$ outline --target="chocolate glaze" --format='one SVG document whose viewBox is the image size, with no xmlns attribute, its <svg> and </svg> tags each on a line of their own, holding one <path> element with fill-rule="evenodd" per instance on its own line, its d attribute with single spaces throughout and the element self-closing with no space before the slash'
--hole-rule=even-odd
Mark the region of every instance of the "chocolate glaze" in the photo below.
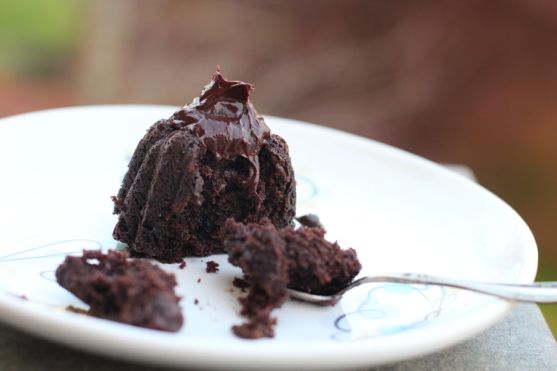
<svg viewBox="0 0 557 371">
<path fill-rule="evenodd" d="M 219 159 L 223 158 L 230 159 L 239 156 L 247 158 L 252 166 L 249 187 L 255 190 L 259 181 L 260 171 L 258 157 L 260 149 L 270 136 L 270 130 L 262 118 L 257 112 L 249 100 L 249 96 L 254 87 L 250 84 L 239 81 L 227 81 L 218 69 L 213 76 L 212 80 L 203 90 L 200 96 L 194 99 L 192 103 L 175 112 L 171 119 L 179 127 L 190 132 L 201 139 L 201 143 Z"/>
</svg>

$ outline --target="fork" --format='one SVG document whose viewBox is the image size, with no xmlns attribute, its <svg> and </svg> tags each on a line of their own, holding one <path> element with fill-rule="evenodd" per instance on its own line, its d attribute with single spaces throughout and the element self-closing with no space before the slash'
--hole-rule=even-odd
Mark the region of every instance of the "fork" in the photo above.
<svg viewBox="0 0 557 371">
<path fill-rule="evenodd" d="M 400 274 L 377 275 L 372 275 L 364 276 L 352 282 L 334 294 L 328 295 L 323 295 L 313 294 L 292 289 L 288 289 L 289 296 L 291 298 L 320 305 L 335 305 L 347 291 L 366 283 L 379 282 L 386 282 L 412 284 L 426 284 L 452 287 L 481 293 L 512 301 L 539 303 L 557 303 L 557 282 L 537 282 L 526 284 L 520 284 L 489 282 L 485 282 L 439 277 L 416 273 L 398 273 Z"/>
</svg>

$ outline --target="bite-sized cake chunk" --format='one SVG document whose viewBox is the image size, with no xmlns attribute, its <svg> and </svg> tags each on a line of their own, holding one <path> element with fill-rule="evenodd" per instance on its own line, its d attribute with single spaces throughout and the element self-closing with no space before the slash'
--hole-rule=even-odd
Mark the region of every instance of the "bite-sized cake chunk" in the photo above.
<svg viewBox="0 0 557 371">
<path fill-rule="evenodd" d="M 220 230 L 226 219 L 231 218 L 244 223 L 259 222 L 266 216 L 279 228 L 290 225 L 295 214 L 295 182 L 287 145 L 281 137 L 272 133 L 249 101 L 252 85 L 238 81 L 227 81 L 218 70 L 211 82 L 193 102 L 174 113 L 170 118 L 156 122 L 147 132 L 136 148 L 120 190 L 115 198 L 115 213 L 120 216 L 113 232 L 114 238 L 125 243 L 137 254 L 150 256 L 166 262 L 178 262 L 185 256 L 203 256 L 223 252 Z"/>
<path fill-rule="evenodd" d="M 248 295 L 241 299 L 242 307 L 241 314 L 249 318 L 245 324 L 233 327 L 234 334 L 244 338 L 273 337 L 276 320 L 271 317 L 271 311 L 275 308 L 280 307 L 287 298 L 287 288 L 322 294 L 333 293 L 353 280 L 361 269 L 355 250 L 351 249 L 343 250 L 335 243 L 324 240 L 325 230 L 320 227 L 302 227 L 295 229 L 290 226 L 277 229 L 269 219 L 264 219 L 259 223 L 238 223 L 231 219 L 228 219 L 223 230 L 225 251 L 229 254 L 230 263 L 241 268 L 250 286 Z"/>
<path fill-rule="evenodd" d="M 250 284 L 250 288 L 247 296 L 241 299 L 242 307 L 241 314 L 251 319 L 247 323 L 233 327 L 233 332 L 240 337 L 247 338 L 273 337 L 275 320 L 270 315 L 273 309 L 282 305 L 287 297 L 286 287 L 288 282 L 288 267 L 285 253 L 286 249 L 284 240 L 278 235 L 277 230 L 266 218 L 262 225 L 254 224 L 239 224 L 230 219 L 226 223 L 224 230 L 225 240 L 225 248 L 229 256 L 229 262 L 236 266 L 239 266 L 247 277 Z"/>
<path fill-rule="evenodd" d="M 337 242 L 330 242 L 325 239 L 325 230 L 321 227 L 307 227 L 303 226 L 297 229 L 287 228 L 279 229 L 279 234 L 285 242 L 289 273 L 288 287 L 297 290 L 315 294 L 325 295 L 335 293 L 352 281 L 362 268 L 354 249 L 341 249 Z"/>
<path fill-rule="evenodd" d="M 174 292 L 176 281 L 174 275 L 167 273 L 145 259 L 137 259 L 129 260 L 127 253 L 110 250 L 106 255 L 99 250 L 85 250 L 81 257 L 68 256 L 56 271 L 56 278 L 58 283 L 90 306 L 90 314 L 99 317 L 142 327 L 173 332 L 178 331 L 183 323 L 183 317 L 179 303 L 180 299 Z"/>
</svg>

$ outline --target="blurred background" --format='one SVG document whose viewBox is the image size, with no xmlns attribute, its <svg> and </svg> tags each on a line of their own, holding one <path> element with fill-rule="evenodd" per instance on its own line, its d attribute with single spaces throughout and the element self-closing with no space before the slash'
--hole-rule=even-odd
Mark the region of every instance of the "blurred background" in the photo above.
<svg viewBox="0 0 557 371">
<path fill-rule="evenodd" d="M 438 1 L 346 0 L 342 1 L 250 0 L 235 1 L 137 0 L 0 0 L 0 117 L 40 109 L 73 105 L 109 103 L 146 103 L 180 105 L 190 102 L 208 81 L 218 63 L 229 78 L 253 82 L 257 89 L 253 100 L 259 112 L 324 124 L 388 143 L 439 162 L 466 164 L 472 168 L 481 184 L 511 204 L 531 226 L 540 248 L 539 280 L 557 280 L 557 2 L 550 0 L 452 0 Z M 541 306 L 556 335 L 557 331 L 557 306 Z"/>
</svg>

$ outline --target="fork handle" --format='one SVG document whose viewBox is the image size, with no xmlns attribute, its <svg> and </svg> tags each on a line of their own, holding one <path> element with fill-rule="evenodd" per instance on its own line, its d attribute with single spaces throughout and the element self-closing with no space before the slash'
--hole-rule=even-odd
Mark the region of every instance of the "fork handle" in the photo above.
<svg viewBox="0 0 557 371">
<path fill-rule="evenodd" d="M 372 282 L 390 282 L 412 284 L 428 284 L 445 286 L 468 290 L 490 295 L 509 300 L 526 302 L 547 303 L 557 303 L 557 282 L 537 282 L 529 284 L 517 284 L 503 283 L 481 282 L 449 278 L 444 278 L 416 273 L 402 273 L 400 274 L 392 274 L 380 276 L 366 276 L 354 281 L 352 287 L 365 283 Z"/>
</svg>

